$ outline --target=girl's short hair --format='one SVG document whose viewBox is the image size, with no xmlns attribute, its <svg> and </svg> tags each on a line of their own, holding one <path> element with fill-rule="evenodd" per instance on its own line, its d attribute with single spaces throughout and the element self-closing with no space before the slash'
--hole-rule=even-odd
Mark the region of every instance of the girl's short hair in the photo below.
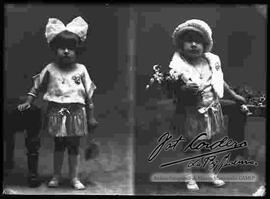
<svg viewBox="0 0 270 199">
<path fill-rule="evenodd" d="M 79 37 L 79 36 L 69 31 L 65 30 L 54 37 L 53 39 L 49 44 L 50 48 L 54 51 L 61 47 L 67 47 L 75 50 L 76 52 L 76 54 L 81 54 L 82 50 L 83 50 L 83 46 L 82 42 Z"/>
</svg>

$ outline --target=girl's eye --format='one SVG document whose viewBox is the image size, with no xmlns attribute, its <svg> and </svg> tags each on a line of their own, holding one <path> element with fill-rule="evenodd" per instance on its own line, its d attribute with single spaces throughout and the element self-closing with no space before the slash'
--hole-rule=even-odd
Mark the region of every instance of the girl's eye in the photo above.
<svg viewBox="0 0 270 199">
<path fill-rule="evenodd" d="M 194 42 L 198 43 L 200 40 L 201 39 L 193 37 L 189 37 L 186 39 L 190 42 Z"/>
<path fill-rule="evenodd" d="M 62 47 L 59 49 L 64 50 L 66 49 L 70 50 L 74 50 L 76 48 L 70 47 Z"/>
<path fill-rule="evenodd" d="M 66 48 L 70 50 L 74 50 L 76 48 L 73 46 L 67 46 Z"/>
<path fill-rule="evenodd" d="M 192 42 L 196 40 L 193 38 L 194 37 L 188 36 L 185 38 L 185 41 L 190 42 Z"/>
<path fill-rule="evenodd" d="M 188 42 L 192 42 L 201 43 L 203 42 L 203 39 L 201 35 L 195 34 L 188 34 L 184 36 L 184 40 Z"/>
<path fill-rule="evenodd" d="M 65 44 L 67 45 L 62 45 L 57 48 L 62 49 L 64 50 L 66 49 L 70 50 L 74 50 L 75 48 L 75 46 L 73 45 Z"/>
</svg>

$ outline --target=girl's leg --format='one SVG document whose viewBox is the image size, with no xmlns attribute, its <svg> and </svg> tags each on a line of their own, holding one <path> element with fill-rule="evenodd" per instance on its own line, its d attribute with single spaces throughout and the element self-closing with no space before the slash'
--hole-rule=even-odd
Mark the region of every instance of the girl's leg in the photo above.
<svg viewBox="0 0 270 199">
<path fill-rule="evenodd" d="M 59 185 L 59 181 L 61 176 L 61 171 L 64 157 L 65 147 L 65 142 L 64 138 L 57 138 L 59 137 L 55 138 L 55 147 L 53 164 L 54 166 L 54 172 L 53 177 L 49 183 L 49 187 L 57 187 Z"/>
<path fill-rule="evenodd" d="M 192 168 L 188 168 L 188 167 L 186 164 L 184 167 L 184 172 L 186 185 L 188 190 L 190 190 L 194 191 L 199 190 L 199 188 L 194 178 L 194 176 L 192 172 Z"/>
<path fill-rule="evenodd" d="M 71 182 L 73 187 L 78 190 L 85 189 L 85 187 L 80 181 L 78 177 L 79 171 L 79 165 L 80 157 L 79 153 L 80 137 L 68 137 L 68 144 L 69 162 L 69 171 Z"/>
<path fill-rule="evenodd" d="M 213 168 L 208 168 L 209 175 L 210 179 L 210 182 L 214 185 L 218 187 L 220 187 L 226 184 L 225 183 L 225 182 L 217 177 L 217 175 L 214 171 Z"/>
<path fill-rule="evenodd" d="M 77 155 L 75 154 L 69 154 L 69 169 L 70 179 L 78 178 L 79 166 L 79 161 L 80 157 L 78 153 Z"/>
<path fill-rule="evenodd" d="M 219 187 L 223 186 L 225 183 L 224 181 L 218 178 L 216 172 L 214 170 L 213 165 L 209 164 L 207 165 L 206 166 L 206 172 L 209 174 L 210 182 L 216 186 Z M 202 148 L 201 153 L 203 153 L 212 152 L 208 149 L 203 149 Z M 211 144 L 214 141 L 211 139 L 209 140 L 204 140 L 207 142 Z M 216 159 L 218 159 L 218 155 L 217 154 Z M 220 161 L 219 159 L 218 161 Z"/>
<path fill-rule="evenodd" d="M 199 188 L 194 178 L 193 172 L 192 171 L 192 167 L 188 167 L 188 162 L 189 164 L 188 160 L 184 165 L 184 170 L 183 168 L 185 178 L 185 182 L 188 190 L 194 191 L 199 190 Z M 185 153 L 185 157 L 190 157 L 196 155 L 196 153 L 192 152 L 183 152 Z"/>
</svg>

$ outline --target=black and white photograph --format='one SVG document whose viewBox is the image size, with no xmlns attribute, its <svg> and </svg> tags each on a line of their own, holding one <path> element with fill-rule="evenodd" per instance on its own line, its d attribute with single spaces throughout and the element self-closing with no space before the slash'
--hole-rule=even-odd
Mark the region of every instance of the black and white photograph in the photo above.
<svg viewBox="0 0 270 199">
<path fill-rule="evenodd" d="M 5 4 L 5 51 L 4 60 L 5 74 L 4 139 L 4 166 L 3 194 L 50 194 L 129 195 L 133 193 L 132 176 L 133 163 L 132 158 L 132 135 L 130 131 L 130 122 L 128 118 L 130 102 L 128 94 L 129 90 L 128 69 L 126 68 L 127 44 L 128 10 L 120 6 L 115 6 L 83 4 Z"/>
<path fill-rule="evenodd" d="M 152 5 L 139 5 L 134 8 L 137 14 L 136 71 L 136 85 L 135 182 L 135 195 L 178 195 L 211 196 L 215 195 L 226 196 L 257 196 L 265 194 L 266 177 L 265 173 L 266 129 L 266 41 L 267 5 L 249 5 L 212 4 Z"/>
<path fill-rule="evenodd" d="M 264 4 L 228 4 L 126 3 L 109 3 L 19 3 L 4 3 L 3 74 L 3 164 L 2 195 L 116 195 L 207 196 L 266 196 L 266 152 L 267 38 L 267 16 L 268 6 Z"/>
</svg>

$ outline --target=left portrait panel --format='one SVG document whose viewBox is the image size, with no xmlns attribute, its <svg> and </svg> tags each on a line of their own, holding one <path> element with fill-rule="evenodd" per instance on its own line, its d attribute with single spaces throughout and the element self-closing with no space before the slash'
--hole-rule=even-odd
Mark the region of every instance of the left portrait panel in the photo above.
<svg viewBox="0 0 270 199">
<path fill-rule="evenodd" d="M 133 143 L 130 123 L 128 118 L 130 105 L 128 96 L 129 84 L 126 54 L 128 42 L 127 31 L 129 11 L 126 7 L 97 4 L 5 4 L 4 49 L 4 97 L 3 172 L 3 194 L 53 194 L 125 195 L 133 194 L 132 176 L 133 170 Z"/>
</svg>

